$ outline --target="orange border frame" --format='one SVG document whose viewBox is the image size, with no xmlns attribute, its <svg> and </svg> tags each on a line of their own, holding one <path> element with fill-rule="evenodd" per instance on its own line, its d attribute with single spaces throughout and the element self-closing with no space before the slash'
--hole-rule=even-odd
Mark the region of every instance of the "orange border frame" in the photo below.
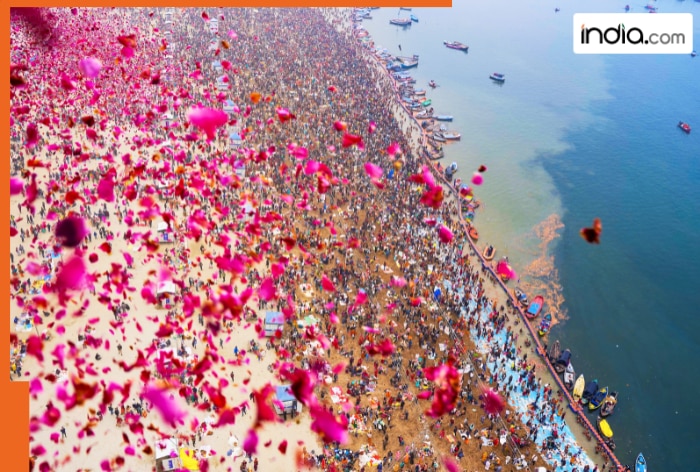
<svg viewBox="0 0 700 472">
<path fill-rule="evenodd" d="M 383 0 L 379 2 L 356 0 L 256 0 L 242 1 L 224 0 L 213 6 L 207 2 L 176 0 L 152 0 L 111 2 L 91 0 L 78 5 L 57 1 L 52 2 L 39 0 L 32 1 L 10 0 L 8 5 L 0 10 L 0 18 L 2 26 L 7 33 L 4 62 L 9 71 L 10 57 L 9 37 L 10 25 L 10 7 L 62 7 L 77 6 L 81 8 L 90 7 L 113 7 L 117 2 L 119 7 L 261 7 L 342 7 L 365 6 L 373 4 L 385 7 L 398 7 L 402 6 L 413 7 L 452 7 L 452 0 Z M 3 469 L 17 471 L 28 470 L 29 450 L 29 390 L 27 382 L 10 382 L 6 376 L 2 388 L 2 396 L 5 406 L 4 416 L 5 424 L 11 425 L 11 434 L 6 435 L 5 444 L 5 451 L 12 451 L 3 461 Z M 7 270 L 10 264 L 9 257 L 10 249 L 9 245 L 9 167 L 5 167 L 6 177 L 0 180 L 0 191 L 8 200 L 0 210 L 3 230 L 8 237 L 2 245 L 0 258 Z M 2 145 L 9 154 L 9 93 L 1 104 L 0 115 L 8 117 L 2 137 Z M 7 319 L 3 324 L 5 352 L 9 353 L 10 326 Z M 3 272 L 3 282 L 9 302 L 9 272 Z"/>
</svg>

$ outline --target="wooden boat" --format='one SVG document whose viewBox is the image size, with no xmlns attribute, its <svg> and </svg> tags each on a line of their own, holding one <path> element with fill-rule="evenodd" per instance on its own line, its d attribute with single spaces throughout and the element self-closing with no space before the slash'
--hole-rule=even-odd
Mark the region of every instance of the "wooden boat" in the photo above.
<svg viewBox="0 0 700 472">
<path fill-rule="evenodd" d="M 585 383 L 584 375 L 582 373 L 577 379 L 575 383 L 572 391 L 572 395 L 573 399 L 577 402 L 581 401 L 582 395 L 584 389 Z"/>
<path fill-rule="evenodd" d="M 519 303 L 525 307 L 529 306 L 529 301 L 527 296 L 522 290 L 517 287 L 514 290 L 514 294 L 516 299 Z M 558 341 L 555 343 L 557 347 L 557 351 L 555 355 L 554 356 L 550 356 L 552 360 L 556 358 L 559 354 L 558 345 Z"/>
<path fill-rule="evenodd" d="M 453 116 L 449 115 L 435 115 L 435 119 L 439 121 L 445 121 L 449 122 L 453 121 Z"/>
<path fill-rule="evenodd" d="M 396 18 L 390 20 L 390 24 L 392 24 L 400 26 L 406 26 L 411 25 L 412 21 L 408 18 Z"/>
<path fill-rule="evenodd" d="M 432 80 L 427 84 L 432 88 L 436 88 L 437 86 L 437 85 L 434 80 Z"/>
<path fill-rule="evenodd" d="M 536 318 L 540 313 L 543 307 L 544 298 L 540 295 L 536 295 L 530 303 L 528 308 L 525 314 L 527 318 L 532 319 Z"/>
<path fill-rule="evenodd" d="M 679 120 L 678 127 L 686 133 L 688 134 L 691 132 L 691 128 L 689 124 Z"/>
<path fill-rule="evenodd" d="M 474 226 L 470 226 L 468 232 L 470 237 L 473 241 L 477 241 L 479 237 L 479 236 L 478 232 Z"/>
<path fill-rule="evenodd" d="M 608 387 L 604 387 L 596 392 L 594 396 L 590 398 L 588 405 L 590 411 L 593 411 L 601 407 L 608 395 Z"/>
<path fill-rule="evenodd" d="M 607 397 L 603 403 L 600 413 L 601 417 L 606 417 L 611 415 L 614 411 L 614 409 L 617 403 L 617 399 L 618 393 L 614 391 L 609 393 Z"/>
<path fill-rule="evenodd" d="M 561 353 L 557 359 L 554 363 L 553 366 L 555 370 L 558 374 L 562 374 L 566 369 L 570 362 L 571 356 L 571 352 L 568 348 L 561 352 Z"/>
<path fill-rule="evenodd" d="M 417 96 L 422 96 L 426 95 L 426 90 L 423 89 L 413 90 L 413 94 Z"/>
<path fill-rule="evenodd" d="M 581 404 L 587 404 L 589 400 L 593 397 L 598 390 L 598 383 L 597 378 L 586 384 L 583 390 L 581 397 Z"/>
<path fill-rule="evenodd" d="M 692 56 L 690 57 L 695 57 L 697 56 L 697 52 L 694 50 L 693 50 L 690 55 Z"/>
<path fill-rule="evenodd" d="M 545 336 L 548 332 L 551 325 L 552 316 L 549 313 L 545 315 L 541 321 L 538 331 L 539 336 Z"/>
<path fill-rule="evenodd" d="M 415 22 L 419 22 L 419 20 L 415 15 L 411 14 L 410 17 L 411 21 Z"/>
<path fill-rule="evenodd" d="M 445 138 L 440 134 L 439 133 L 435 133 L 434 135 L 433 133 L 432 139 L 436 141 L 437 142 L 446 142 Z"/>
<path fill-rule="evenodd" d="M 453 49 L 465 51 L 465 52 L 468 51 L 469 48 L 470 47 L 460 42 L 454 41 L 451 42 L 445 41 L 442 43 L 447 47 Z"/>
<path fill-rule="evenodd" d="M 488 77 L 491 79 L 497 82 L 504 82 L 505 80 L 504 74 L 497 73 L 493 73 Z"/>
<path fill-rule="evenodd" d="M 431 113 L 426 110 L 422 110 L 422 111 L 416 114 L 415 117 L 418 119 L 428 119 L 432 117 L 432 113 Z"/>
<path fill-rule="evenodd" d="M 410 11 L 413 9 L 410 7 L 400 7 L 400 10 Z"/>
<path fill-rule="evenodd" d="M 432 101 L 431 99 L 428 99 L 422 102 L 421 101 L 421 105 L 424 107 L 427 107 L 431 105 Z"/>
<path fill-rule="evenodd" d="M 565 370 L 564 375 L 564 384 L 567 390 L 571 391 L 574 385 L 575 377 L 575 371 L 571 362 L 570 361 Z"/>
<path fill-rule="evenodd" d="M 556 340 L 549 348 L 547 352 L 548 359 L 552 362 L 553 362 L 559 357 L 560 353 L 560 344 L 559 340 Z"/>
<path fill-rule="evenodd" d="M 611 428 L 606 419 L 599 417 L 598 416 L 597 421 L 597 425 L 598 429 L 603 437 L 608 439 L 613 437 L 613 432 Z"/>
<path fill-rule="evenodd" d="M 636 460 L 635 465 L 635 472 L 647 472 L 647 466 L 646 461 L 642 453 L 639 453 Z"/>
<path fill-rule="evenodd" d="M 447 140 L 460 140 L 461 138 L 461 134 L 454 132 L 447 132 L 442 134 L 442 136 Z"/>
<path fill-rule="evenodd" d="M 490 261 L 494 258 L 496 252 L 495 248 L 491 245 L 490 245 L 485 248 L 483 252 L 483 256 L 485 260 Z"/>
</svg>

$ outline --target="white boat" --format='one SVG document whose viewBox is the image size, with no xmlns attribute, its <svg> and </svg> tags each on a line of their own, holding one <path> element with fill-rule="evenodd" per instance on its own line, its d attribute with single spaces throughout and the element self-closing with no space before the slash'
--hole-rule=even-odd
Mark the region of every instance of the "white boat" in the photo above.
<svg viewBox="0 0 700 472">
<path fill-rule="evenodd" d="M 568 390 L 572 390 L 574 385 L 575 379 L 575 371 L 572 364 L 570 363 L 569 363 L 566 368 L 565 372 L 564 373 L 564 383 L 566 387 Z"/>
</svg>

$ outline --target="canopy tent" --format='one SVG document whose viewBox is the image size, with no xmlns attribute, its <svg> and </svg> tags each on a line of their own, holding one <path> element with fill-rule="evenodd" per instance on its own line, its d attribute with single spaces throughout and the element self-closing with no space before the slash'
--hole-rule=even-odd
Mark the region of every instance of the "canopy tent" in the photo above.
<svg viewBox="0 0 700 472">
<path fill-rule="evenodd" d="M 178 453 L 179 442 L 177 438 L 169 438 L 158 440 L 155 445 L 155 451 L 156 471 L 163 472 L 173 471 L 180 468 L 179 454 Z"/>
<path fill-rule="evenodd" d="M 156 293 L 158 304 L 161 306 L 165 306 L 166 308 L 170 308 L 172 302 L 175 297 L 177 290 L 176 285 L 171 281 L 167 281 L 165 282 L 161 282 L 158 287 L 157 294 Z"/>
<path fill-rule="evenodd" d="M 319 320 L 315 317 L 313 315 L 309 315 L 302 319 L 297 320 L 297 326 L 302 329 L 307 327 L 310 326 L 315 326 L 318 324 Z"/>
<path fill-rule="evenodd" d="M 162 221 L 157 224 L 158 241 L 161 243 L 173 243 L 174 241 L 173 233 L 168 223 Z"/>
<path fill-rule="evenodd" d="M 161 282 L 159 286 L 157 291 L 157 295 L 161 295 L 176 294 L 177 292 L 176 285 L 171 281 L 164 281 L 166 282 Z"/>
<path fill-rule="evenodd" d="M 301 412 L 301 404 L 296 399 L 289 385 L 285 385 L 281 386 L 277 386 L 275 390 L 275 402 L 273 402 L 274 407 L 278 415 L 293 414 L 294 412 L 299 413 Z"/>
<path fill-rule="evenodd" d="M 264 327 L 265 331 L 265 336 L 269 337 L 274 336 L 277 331 L 282 329 L 284 324 L 284 317 L 281 312 L 273 311 L 267 311 L 265 315 L 265 323 Z"/>
<path fill-rule="evenodd" d="M 241 136 L 239 133 L 233 132 L 229 134 L 229 141 L 232 146 L 237 146 L 241 145 L 243 141 Z"/>
<path fill-rule="evenodd" d="M 226 100 L 225 100 L 223 108 L 224 112 L 230 113 L 234 113 L 236 106 L 235 104 L 232 100 L 228 99 Z"/>
</svg>

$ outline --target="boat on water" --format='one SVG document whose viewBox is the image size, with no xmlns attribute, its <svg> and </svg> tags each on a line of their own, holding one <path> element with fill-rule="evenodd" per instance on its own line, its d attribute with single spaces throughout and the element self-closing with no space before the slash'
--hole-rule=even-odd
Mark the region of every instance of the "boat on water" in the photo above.
<svg viewBox="0 0 700 472">
<path fill-rule="evenodd" d="M 522 290 L 517 287 L 514 290 L 515 297 L 519 303 L 526 307 L 529 305 L 528 297 Z M 550 359 L 553 360 L 559 355 L 559 341 L 557 340 L 550 350 L 551 352 L 554 347 L 556 347 L 556 354 L 550 355 Z"/>
<path fill-rule="evenodd" d="M 625 6 L 625 11 L 629 12 L 628 11 L 630 10 L 630 6 L 629 4 Z"/>
<path fill-rule="evenodd" d="M 560 347 L 560 343 L 559 340 L 555 340 L 555 341 L 552 345 L 548 347 L 547 352 L 547 356 L 550 362 L 554 362 L 554 360 L 558 358 L 561 351 Z M 517 288 L 516 291 L 518 291 Z"/>
<path fill-rule="evenodd" d="M 649 11 L 651 12 L 655 12 L 659 9 L 657 7 L 651 4 L 646 4 L 644 8 Z"/>
<path fill-rule="evenodd" d="M 692 56 L 690 57 L 695 57 L 697 56 L 697 52 L 694 50 L 693 50 L 690 55 Z"/>
<path fill-rule="evenodd" d="M 469 46 L 457 41 L 444 41 L 443 44 L 448 48 L 459 50 L 467 52 L 469 48 Z"/>
<path fill-rule="evenodd" d="M 421 104 L 423 107 L 427 107 L 431 105 L 432 101 L 431 99 L 428 99 L 421 102 Z"/>
<path fill-rule="evenodd" d="M 605 387 L 597 391 L 596 394 L 592 397 L 589 400 L 588 406 L 590 411 L 598 409 L 604 402 L 608 395 L 608 387 Z"/>
<path fill-rule="evenodd" d="M 410 11 L 413 9 L 410 7 L 400 7 L 399 9 L 401 10 Z"/>
<path fill-rule="evenodd" d="M 474 226 L 470 226 L 468 232 L 470 237 L 473 241 L 477 241 L 479 237 L 479 236 L 478 232 Z"/>
<path fill-rule="evenodd" d="M 571 391 L 574 385 L 575 377 L 575 371 L 573 366 L 570 361 L 565 370 L 564 375 L 564 384 L 567 390 Z"/>
<path fill-rule="evenodd" d="M 458 168 L 457 164 L 456 162 L 452 162 L 445 170 L 445 176 L 447 179 L 451 181 Z"/>
<path fill-rule="evenodd" d="M 413 94 L 417 96 L 424 96 L 426 94 L 426 90 L 423 89 L 413 90 Z"/>
<path fill-rule="evenodd" d="M 419 20 L 415 15 L 411 14 L 410 17 L 411 21 L 415 22 L 419 22 Z"/>
<path fill-rule="evenodd" d="M 414 116 L 418 119 L 428 119 L 432 117 L 432 113 L 431 113 L 427 110 L 423 110 L 418 113 Z"/>
<path fill-rule="evenodd" d="M 597 420 L 597 425 L 598 429 L 604 438 L 608 438 L 609 439 L 613 437 L 613 432 L 607 420 L 600 417 L 598 417 Z"/>
<path fill-rule="evenodd" d="M 598 383 L 597 378 L 586 384 L 583 390 L 581 397 L 581 403 L 587 404 L 590 399 L 597 393 L 598 389 Z"/>
<path fill-rule="evenodd" d="M 538 333 L 540 337 L 545 336 L 548 332 L 551 325 L 552 318 L 551 314 L 547 313 L 543 318 L 541 321 L 538 331 Z"/>
<path fill-rule="evenodd" d="M 691 128 L 689 124 L 685 122 L 679 120 L 678 127 L 686 133 L 688 134 L 691 132 Z"/>
<path fill-rule="evenodd" d="M 530 303 L 528 308 L 525 314 L 527 318 L 532 319 L 536 318 L 540 313 L 543 307 L 544 298 L 540 295 L 536 295 Z"/>
<path fill-rule="evenodd" d="M 617 401 L 618 393 L 614 391 L 609 393 L 602 405 L 600 413 L 601 417 L 606 417 L 611 415 L 614 411 L 615 405 L 616 407 Z"/>
<path fill-rule="evenodd" d="M 437 86 L 437 85 L 434 80 L 432 80 L 427 84 L 432 88 L 436 88 Z"/>
<path fill-rule="evenodd" d="M 641 452 L 639 454 L 636 459 L 635 466 L 635 472 L 647 472 L 647 467 L 646 460 Z"/>
<path fill-rule="evenodd" d="M 493 73 L 488 77 L 491 79 L 497 82 L 503 82 L 505 81 L 505 77 L 504 74 L 498 73 Z"/>
<path fill-rule="evenodd" d="M 494 258 L 496 252 L 495 248 L 491 245 L 490 245 L 485 248 L 483 252 L 483 256 L 485 260 L 490 261 Z"/>
<path fill-rule="evenodd" d="M 558 374 L 562 374 L 566 369 L 570 363 L 571 356 L 571 352 L 568 348 L 561 352 L 561 353 L 557 359 L 554 363 L 553 366 L 555 370 Z"/>
<path fill-rule="evenodd" d="M 445 138 L 447 140 L 460 140 L 461 138 L 461 134 L 454 132 L 444 132 L 446 133 L 442 133 L 443 138 Z"/>
<path fill-rule="evenodd" d="M 408 26 L 412 24 L 412 22 L 410 18 L 396 18 L 390 20 L 390 24 L 392 24 L 400 26 Z"/>
<path fill-rule="evenodd" d="M 435 115 L 434 119 L 435 118 L 438 121 L 445 121 L 449 122 L 453 121 L 453 116 L 451 115 Z"/>
<path fill-rule="evenodd" d="M 572 391 L 572 396 L 575 402 L 579 402 L 581 399 L 585 384 L 585 379 L 583 374 L 579 375 L 579 376 L 574 384 Z"/>
<path fill-rule="evenodd" d="M 432 139 L 438 142 L 444 143 L 445 142 L 446 142 L 445 138 L 439 133 L 436 133 L 432 135 Z"/>
</svg>

